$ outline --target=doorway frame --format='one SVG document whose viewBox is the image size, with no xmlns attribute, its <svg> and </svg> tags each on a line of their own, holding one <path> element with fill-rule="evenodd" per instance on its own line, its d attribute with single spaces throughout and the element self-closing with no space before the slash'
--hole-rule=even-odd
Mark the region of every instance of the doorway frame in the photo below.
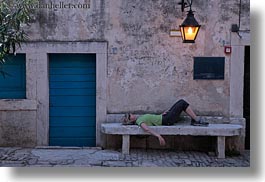
<svg viewBox="0 0 265 182">
<path fill-rule="evenodd" d="M 245 50 L 245 46 L 250 46 L 251 39 L 250 32 L 240 32 L 240 36 L 236 33 L 231 33 L 231 42 L 232 52 L 230 62 L 230 104 L 229 108 L 230 110 L 230 118 L 243 118 L 245 122 L 236 123 L 234 124 L 239 124 L 243 126 L 243 129 L 241 134 L 239 137 L 239 141 L 236 142 L 241 144 L 239 146 L 239 151 L 241 151 L 245 150 L 246 125 L 245 117 L 244 119 L 243 117 L 243 113 L 244 85 L 244 70 Z"/>
<path fill-rule="evenodd" d="M 37 105 L 36 122 L 36 134 L 37 138 L 36 145 L 39 146 L 49 146 L 49 62 L 48 58 L 49 54 L 58 53 L 88 54 L 96 54 L 96 146 L 101 146 L 104 144 L 104 140 L 103 136 L 100 131 L 101 122 L 102 123 L 106 122 L 107 116 L 107 49 L 108 45 L 107 42 L 67 42 L 27 42 L 22 45 L 20 52 L 26 53 L 27 71 L 26 79 L 28 83 L 27 84 L 27 99 L 37 100 L 38 107 Z"/>
</svg>

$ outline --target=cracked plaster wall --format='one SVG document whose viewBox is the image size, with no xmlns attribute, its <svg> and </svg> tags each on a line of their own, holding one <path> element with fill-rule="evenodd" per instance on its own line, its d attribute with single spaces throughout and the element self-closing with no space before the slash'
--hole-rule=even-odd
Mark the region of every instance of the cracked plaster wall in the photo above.
<svg viewBox="0 0 265 182">
<path fill-rule="evenodd" d="M 179 98 L 184 98 L 189 101 L 199 114 L 229 116 L 229 102 L 230 56 L 224 54 L 223 46 L 231 43 L 230 26 L 234 23 L 238 23 L 239 5 L 239 0 L 196 0 L 193 4 L 196 19 L 202 26 L 195 44 L 183 44 L 180 37 L 176 38 L 169 37 L 169 30 L 178 27 L 186 16 L 186 12 L 182 13 L 177 0 L 155 0 L 147 1 L 137 0 L 133 1 L 127 0 L 90 0 L 91 8 L 87 10 L 81 9 L 43 9 L 38 12 L 35 22 L 28 30 L 32 41 L 108 41 L 108 102 L 107 109 L 108 113 L 121 113 L 129 111 L 138 113 L 149 112 L 160 112 L 168 108 Z M 206 80 L 193 80 L 193 56 L 225 56 L 225 80 L 210 81 Z M 249 30 L 249 0 L 243 0 L 241 7 L 242 27 Z M 89 1 L 79 0 L 80 3 L 88 3 Z M 47 3 L 51 0 L 44 0 L 43 3 Z M 69 0 L 65 2 L 78 2 Z"/>
</svg>

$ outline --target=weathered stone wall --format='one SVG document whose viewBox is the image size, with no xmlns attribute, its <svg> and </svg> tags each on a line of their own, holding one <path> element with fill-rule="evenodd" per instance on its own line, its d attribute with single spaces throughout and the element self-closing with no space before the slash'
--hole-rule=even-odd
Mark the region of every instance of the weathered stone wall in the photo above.
<svg viewBox="0 0 265 182">
<path fill-rule="evenodd" d="M 138 0 L 64 0 L 64 4 L 71 3 L 76 5 L 90 3 L 90 8 L 45 8 L 36 10 L 37 14 L 30 27 L 25 27 L 31 42 L 36 43 L 36 49 L 41 50 L 40 46 L 44 46 L 40 42 L 48 42 L 50 46 L 44 47 L 50 52 L 43 52 L 39 58 L 38 53 L 34 54 L 34 46 L 26 49 L 34 59 L 28 57 L 27 78 L 27 99 L 33 99 L 37 104 L 35 111 L 30 110 L 20 111 L 20 109 L 0 108 L 0 147 L 6 144 L 23 146 L 42 145 L 48 145 L 48 125 L 47 121 L 48 113 L 43 113 L 48 107 L 47 53 L 52 52 L 60 52 L 56 46 L 52 47 L 52 43 L 69 42 L 108 42 L 107 57 L 106 101 L 107 107 L 98 106 L 102 110 L 106 109 L 108 114 L 118 114 L 126 112 L 145 113 L 159 113 L 169 108 L 176 100 L 183 98 L 190 102 L 195 111 L 200 115 L 222 116 L 228 118 L 232 116 L 243 117 L 241 101 L 237 102 L 231 93 L 231 85 L 238 84 L 242 88 L 242 83 L 235 78 L 231 83 L 231 75 L 242 75 L 230 71 L 236 70 L 237 63 L 242 68 L 244 60 L 232 60 L 232 58 L 239 59 L 237 55 L 243 52 L 237 48 L 231 55 L 224 55 L 224 45 L 249 45 L 250 41 L 244 44 L 238 36 L 230 31 L 231 24 L 239 24 L 239 0 L 194 0 L 193 5 L 196 19 L 202 26 L 195 44 L 183 44 L 180 37 L 169 37 L 169 29 L 176 29 L 186 17 L 186 12 L 182 13 L 178 4 L 179 0 L 152 0 L 148 1 Z M 193 60 L 194 56 L 218 56 L 225 57 L 225 80 L 193 80 Z M 241 0 L 241 30 L 250 30 L 249 0 Z M 9 135 L 10 143 L 2 136 L 10 131 L 8 126 L 14 126 L 19 135 Z M 23 117 L 16 119 L 20 113 L 28 116 L 26 124 L 21 121 Z M 41 0 L 41 4 L 58 3 L 54 0 Z M 24 139 L 19 140 L 23 133 L 27 133 Z M 231 61 L 237 61 L 232 69 Z M 236 95 L 237 88 L 232 92 Z M 5 119 L 7 112 L 9 120 Z M 96 132 L 100 133 L 99 126 Z M 67 52 L 72 50 L 68 47 Z M 100 117 L 106 119 L 105 115 Z M 46 94 L 42 94 L 43 89 Z"/>
<path fill-rule="evenodd" d="M 32 101 L 25 101 L 19 100 L 15 101 L 11 100 L 1 100 L 0 105 L 0 146 L 10 147 L 15 146 L 33 147 L 37 145 L 36 137 L 37 133 L 36 112 L 37 106 L 36 102 Z"/>
<path fill-rule="evenodd" d="M 186 12 L 182 13 L 178 4 L 178 0 L 162 0 L 146 1 L 138 0 L 134 1 L 126 0 L 90 0 L 91 8 L 87 9 L 76 8 L 68 9 L 39 9 L 35 22 L 28 31 L 32 41 L 108 41 L 108 103 L 107 107 L 108 113 L 118 113 L 130 111 L 139 113 L 148 112 L 160 112 L 168 108 L 179 98 L 184 98 L 188 100 L 199 114 L 229 116 L 229 103 L 230 56 L 224 55 L 224 45 L 229 45 L 231 41 L 231 24 L 238 23 L 239 16 L 239 1 L 232 0 L 228 1 L 222 0 L 215 1 L 211 0 L 197 0 L 192 4 L 195 11 L 195 17 L 202 26 L 195 44 L 183 44 L 181 38 L 173 38 L 169 36 L 170 29 L 177 28 L 186 16 Z M 226 57 L 225 72 L 225 80 L 207 81 L 193 80 L 193 56 L 222 56 Z M 249 29 L 249 1 L 243 0 L 241 7 L 242 25 L 245 29 Z M 71 1 L 69 0 L 64 3 L 70 2 L 74 4 L 90 2 L 87 0 Z M 43 0 L 43 4 L 51 2 L 50 0 Z"/>
</svg>

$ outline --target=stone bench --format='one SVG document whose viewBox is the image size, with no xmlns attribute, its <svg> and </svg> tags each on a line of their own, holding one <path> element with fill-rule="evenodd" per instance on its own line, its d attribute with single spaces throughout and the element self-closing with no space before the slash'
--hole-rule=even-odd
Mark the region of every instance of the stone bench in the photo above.
<svg viewBox="0 0 265 182">
<path fill-rule="evenodd" d="M 207 127 L 194 126 L 181 124 L 178 124 L 173 126 L 148 126 L 153 130 L 162 135 L 179 135 L 202 136 L 217 136 L 217 145 L 216 152 L 218 158 L 225 158 L 225 137 L 230 136 L 239 136 L 243 127 L 241 125 L 231 124 L 211 124 Z M 122 135 L 122 154 L 129 154 L 130 142 L 130 135 L 151 135 L 143 130 L 143 129 L 136 125 L 123 125 L 120 123 L 105 123 L 101 125 L 101 132 L 105 134 L 118 135 Z"/>
</svg>

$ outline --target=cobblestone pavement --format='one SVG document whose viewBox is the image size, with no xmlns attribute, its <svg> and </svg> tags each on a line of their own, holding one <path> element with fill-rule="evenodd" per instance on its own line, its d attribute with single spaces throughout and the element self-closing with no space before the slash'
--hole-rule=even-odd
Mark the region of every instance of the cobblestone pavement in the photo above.
<svg viewBox="0 0 265 182">
<path fill-rule="evenodd" d="M 99 148 L 35 148 L 31 149 L 19 148 L 0 148 L 0 167 L 73 167 L 250 167 L 250 151 L 245 151 L 242 155 L 236 156 L 227 156 L 226 159 L 219 159 L 214 155 L 201 152 L 186 151 L 152 150 L 131 150 L 130 155 L 122 155 L 120 152 L 111 150 L 102 150 Z"/>
</svg>

